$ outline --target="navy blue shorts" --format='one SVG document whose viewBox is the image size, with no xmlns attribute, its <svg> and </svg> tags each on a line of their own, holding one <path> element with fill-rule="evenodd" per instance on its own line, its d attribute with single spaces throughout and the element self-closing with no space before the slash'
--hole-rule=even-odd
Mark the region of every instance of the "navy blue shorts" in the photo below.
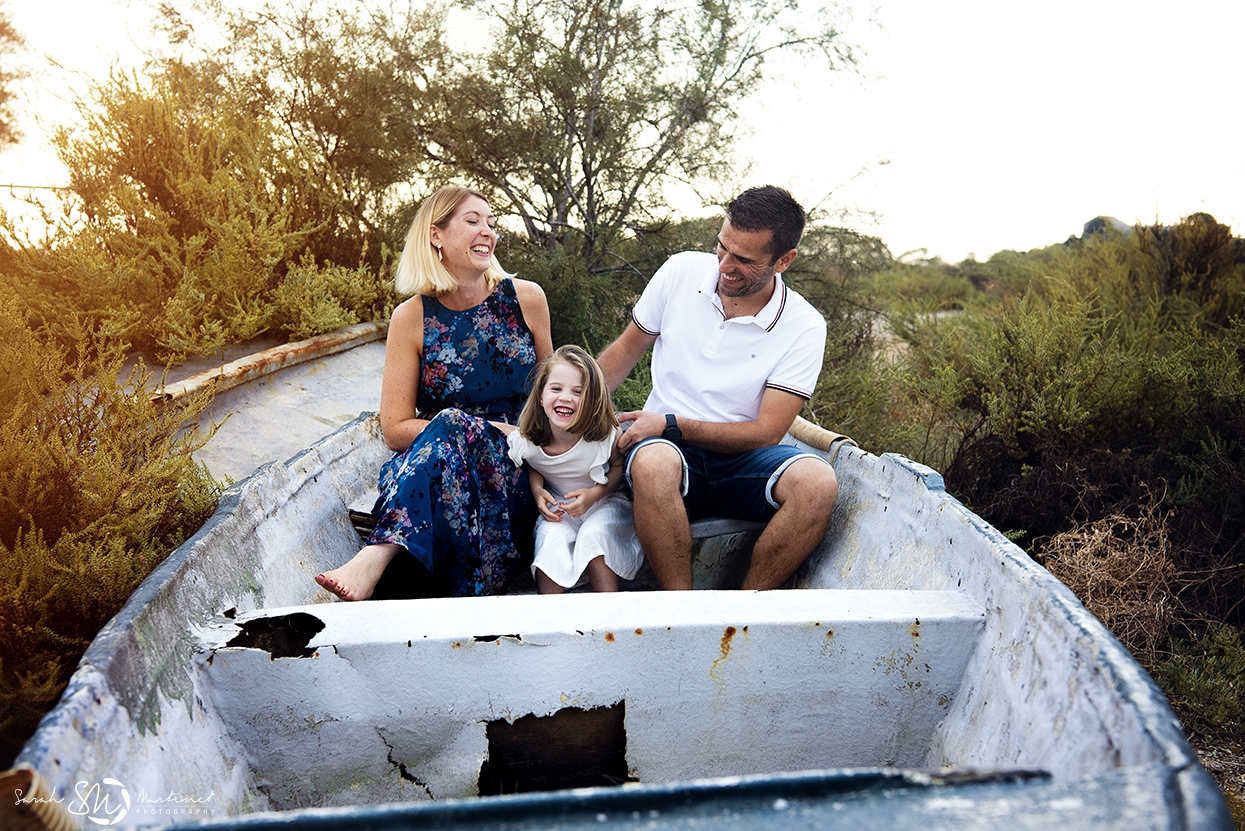
<svg viewBox="0 0 1245 831">
<path fill-rule="evenodd" d="M 815 458 L 825 463 L 821 457 L 790 445 L 769 446 L 741 454 L 723 454 L 653 436 L 642 441 L 629 451 L 624 464 L 625 483 L 632 493 L 631 465 L 636 452 L 648 445 L 660 442 L 674 447 L 683 459 L 683 498 L 690 522 L 708 516 L 725 517 L 767 522 L 779 508 L 771 493 L 779 477 L 791 463 L 801 458 Z"/>
</svg>

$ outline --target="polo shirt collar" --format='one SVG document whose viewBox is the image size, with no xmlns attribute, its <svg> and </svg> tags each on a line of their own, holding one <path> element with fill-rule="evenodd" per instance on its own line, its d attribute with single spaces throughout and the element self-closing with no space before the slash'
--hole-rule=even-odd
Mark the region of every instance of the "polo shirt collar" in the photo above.
<svg viewBox="0 0 1245 831">
<path fill-rule="evenodd" d="M 741 323 L 749 322 L 754 323 L 767 331 L 771 331 L 777 323 L 787 299 L 787 290 L 781 274 L 776 274 L 775 286 L 771 297 L 765 306 L 754 316 L 733 318 Z M 725 313 L 721 300 L 716 291 L 719 276 L 716 268 L 711 275 L 701 284 L 698 290 L 701 295 L 707 297 L 719 312 L 725 317 Z"/>
</svg>

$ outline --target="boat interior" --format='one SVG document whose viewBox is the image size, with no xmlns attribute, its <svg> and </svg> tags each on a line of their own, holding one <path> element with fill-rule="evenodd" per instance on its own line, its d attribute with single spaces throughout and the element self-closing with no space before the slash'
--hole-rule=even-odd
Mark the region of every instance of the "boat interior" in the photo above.
<svg viewBox="0 0 1245 831">
<path fill-rule="evenodd" d="M 699 525 L 694 593 L 655 592 L 643 572 L 628 592 L 540 596 L 525 590 L 499 597 L 341 602 L 314 584 L 315 574 L 344 562 L 360 546 L 350 509 L 366 502 L 387 452 L 374 418 L 363 418 L 285 463 L 271 465 L 228 491 L 215 518 L 156 572 L 93 644 L 63 701 L 27 748 L 28 761 L 58 786 L 91 771 L 107 777 L 124 758 L 126 784 L 152 793 L 191 792 L 210 781 L 229 816 L 274 810 L 415 802 L 595 786 L 646 785 L 803 771 L 898 769 L 950 776 L 972 773 L 1068 781 L 1138 771 L 1199 770 L 1153 682 L 1070 592 L 1018 548 L 944 492 L 939 474 L 905 459 L 806 436 L 791 439 L 834 462 L 841 492 L 826 537 L 784 591 L 736 591 L 759 529 L 722 520 Z"/>
</svg>

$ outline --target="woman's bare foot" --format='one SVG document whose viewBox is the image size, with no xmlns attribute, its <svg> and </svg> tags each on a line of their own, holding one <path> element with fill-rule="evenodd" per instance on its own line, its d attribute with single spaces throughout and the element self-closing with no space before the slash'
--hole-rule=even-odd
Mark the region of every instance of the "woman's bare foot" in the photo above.
<svg viewBox="0 0 1245 831">
<path fill-rule="evenodd" d="M 369 599 L 377 584 L 389 563 L 398 552 L 402 550 L 398 544 L 378 544 L 368 546 L 359 551 L 353 558 L 341 567 L 317 575 L 316 581 L 321 587 L 346 601 L 360 601 Z"/>
</svg>

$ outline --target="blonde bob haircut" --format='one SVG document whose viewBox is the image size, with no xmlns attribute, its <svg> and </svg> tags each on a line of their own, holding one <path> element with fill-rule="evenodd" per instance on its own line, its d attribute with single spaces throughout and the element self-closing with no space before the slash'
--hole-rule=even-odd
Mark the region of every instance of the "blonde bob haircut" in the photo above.
<svg viewBox="0 0 1245 831">
<path fill-rule="evenodd" d="M 457 279 L 441 262 L 436 248 L 431 241 L 432 226 L 443 228 L 467 199 L 473 196 L 487 200 L 481 193 L 461 186 L 445 186 L 426 199 L 419 208 L 406 236 L 395 279 L 395 290 L 402 295 L 425 295 L 435 297 L 454 291 L 458 285 Z M 494 289 L 503 279 L 514 276 L 503 269 L 493 252 L 485 277 L 489 290 Z"/>
<path fill-rule="evenodd" d="M 549 420 L 541 405 L 543 389 L 555 364 L 568 363 L 582 374 L 583 386 L 579 408 L 567 431 L 590 441 L 605 440 L 619 424 L 610 398 L 607 380 L 597 362 L 581 347 L 566 344 L 556 350 L 536 367 L 532 375 L 531 389 L 519 418 L 518 428 L 522 436 L 538 446 L 547 445 L 553 437 Z"/>
</svg>

